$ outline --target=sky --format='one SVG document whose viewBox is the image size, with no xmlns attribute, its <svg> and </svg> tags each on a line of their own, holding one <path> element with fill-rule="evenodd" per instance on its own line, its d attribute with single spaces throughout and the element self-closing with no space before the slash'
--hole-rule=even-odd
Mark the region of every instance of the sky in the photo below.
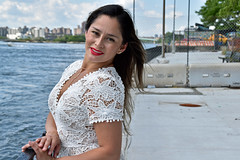
<svg viewBox="0 0 240 160">
<path fill-rule="evenodd" d="M 94 10 L 103 5 L 112 4 L 119 4 L 128 10 L 133 15 L 133 0 L 0 0 L 0 27 L 8 26 L 10 28 L 16 28 L 25 26 L 30 27 L 40 27 L 44 28 L 47 27 L 51 29 L 60 27 L 71 28 L 71 29 L 76 28 L 78 24 L 81 26 L 82 22 L 86 20 L 90 12 Z M 163 0 L 135 0 L 135 26 L 138 31 L 138 36 L 154 36 L 155 34 L 159 35 L 162 34 L 163 10 Z M 175 31 L 182 30 L 188 25 L 188 0 L 176 0 L 175 11 Z M 166 0 L 165 5 L 165 32 L 173 32 L 173 26 L 174 0 Z M 205 4 L 206 0 L 190 0 L 190 25 L 193 26 L 197 23 L 201 23 L 200 18 L 194 11 L 197 11 Z"/>
</svg>

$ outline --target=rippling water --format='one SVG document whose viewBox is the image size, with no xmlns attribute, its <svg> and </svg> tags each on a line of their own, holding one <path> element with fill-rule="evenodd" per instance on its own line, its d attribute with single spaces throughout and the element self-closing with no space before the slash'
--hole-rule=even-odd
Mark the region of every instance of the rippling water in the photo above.
<svg viewBox="0 0 240 160">
<path fill-rule="evenodd" d="M 0 159 L 5 160 L 16 159 L 21 152 L 21 146 L 28 142 L 28 140 L 33 140 L 41 135 L 44 130 L 45 121 L 48 113 L 48 109 L 47 105 L 48 95 L 55 84 L 56 84 L 60 77 L 62 72 L 69 64 L 78 59 L 82 59 L 84 55 L 84 44 L 54 44 L 32 43 L 13 43 L 11 48 L 6 44 L 8 43 L 0 42 L 0 128 Z"/>
<path fill-rule="evenodd" d="M 5 42 L 0 42 L 0 136 L 0 160 L 5 160 L 16 159 L 21 152 L 21 146 L 25 144 L 30 140 L 34 140 L 40 136 L 45 129 L 44 128 L 46 118 L 49 111 L 47 105 L 48 96 L 51 90 L 59 79 L 64 69 L 71 63 L 78 59 L 83 59 L 84 55 L 84 44 L 64 44 L 42 43 L 12 43 L 11 47 Z M 146 45 L 145 48 L 149 48 L 155 45 Z"/>
</svg>

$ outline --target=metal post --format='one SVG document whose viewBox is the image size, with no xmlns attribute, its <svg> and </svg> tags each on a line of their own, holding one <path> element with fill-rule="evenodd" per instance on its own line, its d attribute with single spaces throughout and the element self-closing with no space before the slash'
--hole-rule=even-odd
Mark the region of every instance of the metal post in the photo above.
<svg viewBox="0 0 240 160">
<path fill-rule="evenodd" d="M 165 41 L 165 0 L 163 0 L 163 21 L 162 34 L 162 58 L 165 58 L 165 49 L 164 45 Z"/>
<path fill-rule="evenodd" d="M 176 1 L 177 0 L 174 0 L 174 8 L 173 21 L 173 34 L 172 47 L 172 53 L 175 54 L 175 15 L 176 17 L 175 13 Z"/>
<path fill-rule="evenodd" d="M 188 34 L 187 38 L 188 36 L 187 43 L 187 73 L 186 86 L 189 87 L 189 36 L 190 22 L 190 0 L 188 2 Z"/>
<path fill-rule="evenodd" d="M 188 2 L 188 34 L 187 38 L 188 36 L 187 43 L 187 66 L 189 66 L 189 36 L 190 22 L 190 0 Z"/>
<path fill-rule="evenodd" d="M 135 0 L 133 0 L 133 21 L 135 25 Z"/>
</svg>

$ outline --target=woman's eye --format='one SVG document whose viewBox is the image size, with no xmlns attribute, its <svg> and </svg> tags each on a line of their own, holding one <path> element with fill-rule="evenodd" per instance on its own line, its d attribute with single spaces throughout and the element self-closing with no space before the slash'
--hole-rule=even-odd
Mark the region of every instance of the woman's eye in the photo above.
<svg viewBox="0 0 240 160">
<path fill-rule="evenodd" d="M 108 41 L 114 42 L 116 41 L 112 38 L 108 38 L 107 37 Z"/>
<path fill-rule="evenodd" d="M 99 35 L 99 33 L 95 31 L 92 31 L 93 34 L 98 35 Z"/>
</svg>

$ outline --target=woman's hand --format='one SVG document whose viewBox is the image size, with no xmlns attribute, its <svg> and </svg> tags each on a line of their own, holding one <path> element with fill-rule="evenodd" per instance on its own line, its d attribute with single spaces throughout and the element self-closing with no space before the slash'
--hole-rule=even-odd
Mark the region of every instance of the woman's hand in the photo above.
<svg viewBox="0 0 240 160">
<path fill-rule="evenodd" d="M 56 158 L 58 155 L 61 147 L 61 143 L 57 132 L 51 131 L 53 132 L 48 132 L 45 134 L 47 135 L 40 138 L 36 139 L 35 143 L 37 144 L 39 148 L 41 148 L 43 152 L 49 151 L 48 152 L 49 157 L 53 153 L 55 154 L 52 156 Z M 31 147 L 31 145 L 29 143 L 27 144 L 22 147 L 22 151 L 24 152 L 27 148 Z"/>
<path fill-rule="evenodd" d="M 58 133 L 53 131 L 54 132 L 48 132 L 47 131 L 46 136 L 42 137 L 37 139 L 36 142 L 37 143 L 39 148 L 42 148 L 42 151 L 48 151 L 48 155 L 52 155 L 53 152 L 55 154 L 52 156 L 56 157 L 59 153 L 61 147 L 61 143 L 59 138 Z"/>
<path fill-rule="evenodd" d="M 35 150 L 37 160 L 55 160 L 57 159 L 49 155 L 47 151 L 43 151 L 43 149 L 39 147 L 39 144 L 35 141 L 29 141 L 28 145 L 33 148 L 34 152 Z"/>
</svg>

